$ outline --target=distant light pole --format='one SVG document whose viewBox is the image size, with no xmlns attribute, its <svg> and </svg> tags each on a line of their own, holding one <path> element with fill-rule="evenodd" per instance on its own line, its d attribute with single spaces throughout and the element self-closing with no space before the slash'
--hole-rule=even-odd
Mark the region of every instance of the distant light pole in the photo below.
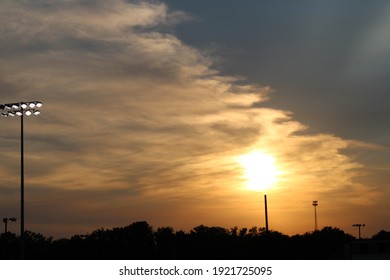
<svg viewBox="0 0 390 280">
<path fill-rule="evenodd" d="M 361 227 L 365 227 L 365 224 L 354 224 L 351 226 L 356 227 L 358 227 L 359 237 L 360 240 L 361 238 Z"/>
<path fill-rule="evenodd" d="M 266 229 L 266 233 L 267 235 L 269 231 L 268 224 L 268 214 L 267 201 L 267 197 L 268 196 L 264 195 L 264 199 L 265 213 L 265 219 Z"/>
<path fill-rule="evenodd" d="M 21 244 L 20 248 L 21 252 L 21 259 L 25 259 L 24 236 L 24 128 L 23 124 L 24 115 L 28 116 L 35 115 L 39 115 L 40 111 L 35 108 L 40 108 L 43 104 L 39 101 L 32 101 L 28 102 L 23 102 L 4 104 L 0 104 L 0 110 L 2 110 L 2 117 L 12 117 L 19 116 L 21 119 L 21 180 L 21 184 L 20 215 L 20 236 Z"/>
<path fill-rule="evenodd" d="M 314 206 L 314 215 L 315 225 L 314 230 L 316 231 L 318 230 L 317 217 L 316 207 L 318 206 L 318 201 L 313 201 L 312 205 Z"/>
<path fill-rule="evenodd" d="M 5 229 L 4 233 L 7 233 L 7 227 L 8 221 L 16 222 L 16 218 L 12 217 L 14 218 L 3 218 L 3 221 L 5 225 Z"/>
</svg>

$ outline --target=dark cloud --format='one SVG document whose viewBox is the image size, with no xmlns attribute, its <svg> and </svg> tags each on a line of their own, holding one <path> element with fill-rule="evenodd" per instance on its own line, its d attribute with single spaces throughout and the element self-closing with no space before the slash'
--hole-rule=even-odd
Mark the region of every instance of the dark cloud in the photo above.
<svg viewBox="0 0 390 280">
<path fill-rule="evenodd" d="M 388 134 L 382 132 L 390 118 L 389 112 L 383 106 L 389 87 L 387 80 L 389 57 L 387 43 L 388 33 L 386 21 L 389 16 L 389 6 L 382 1 L 346 1 L 338 2 L 300 1 L 292 3 L 288 1 L 244 1 L 238 5 L 233 1 L 214 1 L 210 4 L 205 1 L 183 1 L 167 0 L 174 7 L 187 10 L 199 18 L 199 22 L 178 26 L 178 37 L 192 45 L 206 49 L 212 47 L 219 55 L 224 54 L 220 67 L 223 72 L 232 75 L 242 75 L 255 82 L 272 86 L 277 91 L 270 100 L 269 105 L 294 112 L 296 118 L 309 125 L 313 132 L 325 131 L 346 137 L 371 141 L 384 144 L 389 142 Z M 370 113 L 365 113 L 367 107 L 370 112 L 375 110 L 378 117 L 374 119 L 369 117 Z M 365 126 L 359 125 L 367 122 L 367 116 L 371 122 Z M 345 115 L 352 116 L 345 119 Z M 361 116 L 356 116 L 359 111 Z"/>
</svg>

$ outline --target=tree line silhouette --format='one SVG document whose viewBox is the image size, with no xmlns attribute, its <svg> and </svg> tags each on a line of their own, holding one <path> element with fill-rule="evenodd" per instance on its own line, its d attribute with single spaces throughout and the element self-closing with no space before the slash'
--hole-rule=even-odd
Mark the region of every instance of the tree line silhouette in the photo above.
<svg viewBox="0 0 390 280">
<path fill-rule="evenodd" d="M 277 231 L 271 230 L 267 232 L 264 228 L 253 227 L 248 229 L 235 227 L 230 229 L 216 226 L 211 227 L 202 225 L 196 227 L 188 232 L 176 231 L 171 227 L 160 227 L 155 230 L 145 221 L 138 221 L 127 226 L 110 229 L 101 228 L 85 235 L 75 235 L 70 238 L 64 238 L 55 240 L 51 237 L 46 237 L 38 233 L 26 231 L 25 236 L 26 258 L 42 260 L 50 259 L 67 260 L 100 259 L 104 260 L 137 259 L 199 259 L 203 260 L 222 259 L 298 259 L 346 259 L 345 246 L 356 238 L 338 228 L 327 226 L 320 230 L 289 236 Z M 13 233 L 7 232 L 0 235 L 0 252 L 2 259 L 19 259 L 19 236 Z M 390 239 L 390 232 L 382 231 L 372 237 L 374 239 Z"/>
</svg>

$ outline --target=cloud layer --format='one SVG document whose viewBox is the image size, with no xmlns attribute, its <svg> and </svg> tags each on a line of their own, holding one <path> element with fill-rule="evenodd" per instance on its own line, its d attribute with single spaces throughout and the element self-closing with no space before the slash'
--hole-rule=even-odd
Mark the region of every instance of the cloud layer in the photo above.
<svg viewBox="0 0 390 280">
<path fill-rule="evenodd" d="M 189 18 L 184 12 L 170 11 L 166 4 L 153 2 L 112 0 L 108 1 L 4 1 L 0 3 L 0 75 L 1 103 L 35 100 L 43 101 L 42 115 L 26 120 L 26 206 L 28 228 L 57 236 L 80 233 L 103 226 L 122 225 L 142 218 L 156 225 L 171 225 L 184 228 L 207 222 L 226 225 L 245 223 L 252 225 L 258 218 L 256 197 L 244 189 L 243 171 L 236 160 L 238 156 L 259 149 L 275 156 L 280 167 L 285 172 L 277 187 L 271 191 L 278 199 L 274 202 L 280 208 L 280 223 L 305 209 L 305 205 L 315 198 L 331 196 L 341 202 L 348 198 L 348 204 L 367 204 L 373 196 L 360 196 L 368 187 L 353 180 L 360 174 L 361 165 L 342 152 L 350 147 L 350 142 L 335 136 L 324 134 L 308 135 L 304 125 L 294 120 L 292 113 L 262 106 L 272 90 L 268 87 L 248 84 L 238 78 L 222 76 L 213 67 L 214 59 L 180 41 L 170 30 L 179 22 Z M 1 146 L 1 213 L 14 216 L 17 211 L 19 164 L 18 119 L 3 119 L 2 123 Z M 297 201 L 282 206 L 282 201 L 294 193 L 298 196 Z"/>
</svg>

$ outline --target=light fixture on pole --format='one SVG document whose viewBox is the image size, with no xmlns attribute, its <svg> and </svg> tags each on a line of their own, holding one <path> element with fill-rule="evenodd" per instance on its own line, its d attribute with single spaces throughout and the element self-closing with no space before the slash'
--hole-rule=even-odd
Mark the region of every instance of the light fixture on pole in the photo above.
<svg viewBox="0 0 390 280">
<path fill-rule="evenodd" d="M 317 217 L 316 207 L 318 206 L 318 201 L 313 201 L 312 205 L 314 206 L 314 215 L 315 225 L 314 230 L 316 231 L 318 230 Z"/>
<path fill-rule="evenodd" d="M 361 239 L 361 227 L 365 227 L 365 224 L 355 224 L 351 225 L 354 227 L 358 227 L 359 239 Z"/>
<path fill-rule="evenodd" d="M 13 218 L 3 218 L 3 221 L 5 225 L 5 228 L 4 233 L 7 233 L 7 229 L 8 221 L 16 222 L 16 218 L 12 217 Z"/>
<path fill-rule="evenodd" d="M 25 259 L 24 236 L 24 176 L 24 115 L 28 116 L 35 115 L 39 115 L 40 111 L 35 108 L 39 108 L 44 104 L 39 101 L 31 101 L 29 102 L 20 102 L 16 103 L 0 104 L 0 110 L 2 111 L 1 115 L 4 117 L 12 117 L 19 116 L 21 119 L 21 162 L 20 166 L 21 170 L 21 188 L 20 211 L 20 240 L 21 242 L 20 247 L 21 259 Z"/>
</svg>

